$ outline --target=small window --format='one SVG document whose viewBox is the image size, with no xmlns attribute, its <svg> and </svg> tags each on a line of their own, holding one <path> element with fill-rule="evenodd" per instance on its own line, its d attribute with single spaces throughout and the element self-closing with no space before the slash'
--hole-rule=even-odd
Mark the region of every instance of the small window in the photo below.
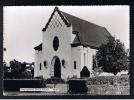
<svg viewBox="0 0 134 100">
<path fill-rule="evenodd" d="M 74 69 L 76 69 L 76 61 L 74 61 Z"/>
<path fill-rule="evenodd" d="M 47 68 L 47 63 L 48 62 L 44 61 L 44 67 Z"/>
<path fill-rule="evenodd" d="M 41 62 L 40 64 L 40 71 L 41 69 Z"/>
<path fill-rule="evenodd" d="M 44 61 L 44 66 L 46 66 L 46 61 Z"/>
<path fill-rule="evenodd" d="M 65 60 L 63 58 L 62 62 L 62 66 L 65 66 Z"/>
</svg>

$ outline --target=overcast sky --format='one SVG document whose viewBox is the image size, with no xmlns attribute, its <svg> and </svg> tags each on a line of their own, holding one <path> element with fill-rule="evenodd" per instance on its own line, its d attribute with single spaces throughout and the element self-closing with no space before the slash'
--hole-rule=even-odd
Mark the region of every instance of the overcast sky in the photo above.
<svg viewBox="0 0 134 100">
<path fill-rule="evenodd" d="M 4 59 L 8 62 L 13 59 L 20 60 L 18 61 L 24 62 L 22 61 L 30 62 L 34 61 L 34 54 L 35 52 L 33 48 L 38 45 L 42 42 L 42 28 L 46 26 L 45 25 L 54 9 L 54 6 L 18 6 L 12 7 L 14 6 L 6 7 L 8 6 L 4 7 L 4 46 L 7 50 L 4 53 Z M 125 49 L 129 48 L 129 6 L 58 6 L 60 10 L 68 13 L 96 24 L 101 26 L 106 27 L 109 32 L 118 39 L 120 39 L 125 45 Z"/>
</svg>

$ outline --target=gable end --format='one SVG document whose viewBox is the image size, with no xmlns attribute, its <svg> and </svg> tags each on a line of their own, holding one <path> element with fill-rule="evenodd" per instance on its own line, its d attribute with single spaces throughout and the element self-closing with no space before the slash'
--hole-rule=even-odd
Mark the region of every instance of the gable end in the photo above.
<svg viewBox="0 0 134 100">
<path fill-rule="evenodd" d="M 55 13 L 56 12 L 57 12 L 67 27 L 70 27 L 71 23 L 68 21 L 67 20 L 62 14 L 58 8 L 59 7 L 55 7 L 55 8 L 48 21 L 46 24 L 45 28 L 42 29 L 42 31 L 46 31 Z"/>
</svg>

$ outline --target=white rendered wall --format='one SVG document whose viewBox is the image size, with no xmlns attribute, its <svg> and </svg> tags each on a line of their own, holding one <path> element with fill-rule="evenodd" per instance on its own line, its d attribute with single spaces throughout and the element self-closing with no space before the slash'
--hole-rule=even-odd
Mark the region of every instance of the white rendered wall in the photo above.
<svg viewBox="0 0 134 100">
<path fill-rule="evenodd" d="M 63 23 L 62 27 L 56 27 L 54 28 L 48 27 L 46 31 L 44 32 L 43 33 L 43 41 L 42 56 L 42 62 L 45 61 L 47 61 L 47 68 L 48 66 L 47 70 L 46 68 L 42 70 L 42 74 L 44 78 L 49 78 L 53 75 L 52 70 L 53 66 L 51 66 L 51 62 L 54 56 L 57 56 L 60 60 L 61 62 L 64 58 L 65 62 L 65 66 L 64 68 L 61 63 L 61 67 L 61 78 L 65 78 L 64 79 L 71 76 L 71 49 L 71 41 L 72 27 L 68 27 Z M 54 51 L 53 46 L 53 40 L 55 36 L 57 36 L 59 40 L 59 47 L 57 51 Z"/>
<path fill-rule="evenodd" d="M 88 66 L 87 67 L 90 72 L 90 76 L 92 77 L 92 73 L 93 59 L 93 55 L 97 54 L 96 53 L 96 49 L 92 49 L 89 47 L 77 46 L 79 47 L 73 47 L 71 48 L 72 52 L 72 74 L 73 76 L 77 76 L 77 78 L 80 78 L 80 72 L 84 66 Z M 75 70 L 74 67 L 74 61 L 76 61 L 76 66 L 77 66 Z M 85 52 L 85 56 L 84 58 L 84 54 Z"/>
<path fill-rule="evenodd" d="M 42 61 L 42 51 L 37 51 L 36 49 L 35 54 L 35 60 L 34 73 L 34 77 L 42 76 L 40 69 L 40 64 Z"/>
<path fill-rule="evenodd" d="M 87 67 L 90 72 L 90 76 L 92 77 L 92 73 L 93 61 L 93 56 L 96 55 L 96 51 L 98 50 L 94 49 L 93 49 L 89 47 L 83 47 L 82 57 L 83 55 L 82 59 L 83 57 L 82 61 L 83 59 L 82 65 L 83 63 L 81 70 L 84 66 L 88 66 Z M 84 61 L 84 52 L 86 55 L 85 59 L 86 58 L 85 60 L 87 61 Z M 84 62 L 85 62 L 85 63 L 84 64 Z"/>
<path fill-rule="evenodd" d="M 75 34 L 71 34 L 71 42 L 72 44 L 76 36 Z"/>
<path fill-rule="evenodd" d="M 84 66 L 84 65 L 88 67 L 89 70 L 92 74 L 92 58 L 96 51 L 95 49 L 90 49 L 92 48 L 86 47 L 86 48 L 82 46 L 75 47 L 71 47 L 71 44 L 75 37 L 74 33 L 73 35 L 72 32 L 72 26 L 68 27 L 67 27 L 63 21 L 64 20 L 61 20 L 62 26 L 58 27 L 55 23 L 53 25 L 49 25 L 46 30 L 42 33 L 43 35 L 42 39 L 43 43 L 42 47 L 42 51 L 36 51 L 35 56 L 35 72 L 34 76 L 42 76 L 45 78 L 51 78 L 54 74 L 52 70 L 53 70 L 54 66 L 52 66 L 52 59 L 56 56 L 60 59 L 60 63 L 64 58 L 65 62 L 65 66 L 63 67 L 61 62 L 61 78 L 65 79 L 68 78 L 75 76 L 80 77 L 80 72 Z M 57 36 L 59 40 L 59 47 L 57 51 L 56 52 L 53 48 L 53 40 L 55 36 Z M 76 69 L 74 69 L 74 61 L 76 61 Z M 44 66 L 44 61 L 48 62 L 46 66 Z M 40 70 L 40 63 L 42 63 L 42 70 Z M 84 52 L 86 55 L 85 60 L 85 64 L 84 61 Z"/>
<path fill-rule="evenodd" d="M 78 78 L 80 78 L 80 73 L 82 62 L 81 58 L 82 58 L 81 54 L 82 52 L 83 46 L 79 46 L 77 47 L 73 47 L 71 48 L 72 54 L 71 53 L 72 58 L 72 62 L 71 67 L 72 65 L 72 70 L 71 73 L 72 71 L 72 76 L 74 76 Z M 76 69 L 74 69 L 74 61 L 76 61 Z"/>
</svg>

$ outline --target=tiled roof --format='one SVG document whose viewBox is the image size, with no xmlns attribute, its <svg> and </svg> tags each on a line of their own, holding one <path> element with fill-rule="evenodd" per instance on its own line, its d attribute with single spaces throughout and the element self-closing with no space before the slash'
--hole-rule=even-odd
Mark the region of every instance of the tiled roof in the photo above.
<svg viewBox="0 0 134 100">
<path fill-rule="evenodd" d="M 74 44 L 79 41 L 76 39 L 79 37 L 80 41 L 80 44 L 85 46 L 89 46 L 94 48 L 98 48 L 101 44 L 106 44 L 108 41 L 109 37 L 112 37 L 110 33 L 109 33 L 105 27 L 102 27 L 100 26 L 89 22 L 81 19 L 77 17 L 71 15 L 64 12 L 62 12 L 62 13 L 71 24 L 74 32 L 75 31 L 76 31 L 78 35 L 77 36 L 74 40 L 72 44 Z"/>
<path fill-rule="evenodd" d="M 100 47 L 101 44 L 106 44 L 108 42 L 109 38 L 113 37 L 112 36 L 105 27 L 100 26 L 87 21 L 71 15 L 66 13 L 59 10 L 58 7 L 55 7 L 54 12 L 52 13 L 50 18 L 47 23 L 45 27 L 42 31 L 46 31 L 47 28 L 55 12 L 57 11 L 59 15 L 60 15 L 63 20 L 63 21 L 67 27 L 70 27 L 72 24 L 73 32 L 71 33 L 76 34 L 76 36 L 73 42 L 74 43 L 71 43 L 72 48 L 74 46 L 82 45 L 85 46 L 90 46 L 88 47 L 94 48 L 96 49 Z M 39 49 L 40 48 L 41 49 L 43 48 L 39 46 L 40 47 L 36 46 L 38 47 L 35 49 Z M 42 46 L 42 44 L 40 45 Z"/>
</svg>

